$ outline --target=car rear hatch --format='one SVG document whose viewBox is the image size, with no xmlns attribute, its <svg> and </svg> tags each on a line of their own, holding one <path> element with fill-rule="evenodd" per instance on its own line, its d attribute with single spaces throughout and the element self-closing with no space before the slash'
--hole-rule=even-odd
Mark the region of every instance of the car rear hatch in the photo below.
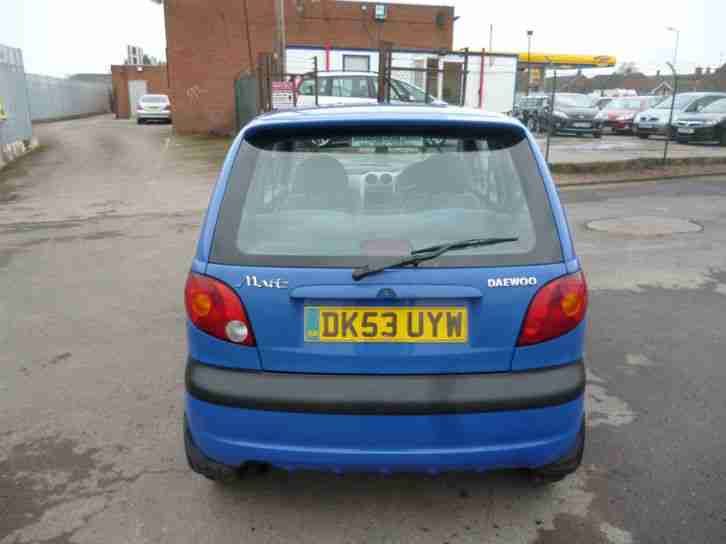
<svg viewBox="0 0 726 544">
<path fill-rule="evenodd" d="M 548 281 L 565 273 L 560 245 L 545 188 L 529 144 L 518 126 L 506 125 L 448 132 L 440 127 L 415 127 L 392 137 L 390 127 L 344 128 L 258 134 L 243 144 L 231 172 L 219 214 L 207 272 L 234 288 L 246 308 L 264 371 L 322 373 L 413 374 L 496 372 L 509 371 L 524 317 L 535 292 Z M 356 281 L 352 271 L 391 263 L 416 249 L 475 237 L 516 237 L 514 241 L 450 252 L 414 267 L 391 267 Z M 338 143 L 334 148 L 322 148 L 311 142 L 322 137 Z"/>
</svg>

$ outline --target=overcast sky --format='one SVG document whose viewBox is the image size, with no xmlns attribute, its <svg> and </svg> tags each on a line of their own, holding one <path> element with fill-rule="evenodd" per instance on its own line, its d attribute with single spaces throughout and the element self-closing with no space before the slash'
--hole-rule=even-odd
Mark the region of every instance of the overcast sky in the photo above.
<svg viewBox="0 0 726 544">
<path fill-rule="evenodd" d="M 488 47 L 490 23 L 494 25 L 494 49 L 498 51 L 527 51 L 526 29 L 534 30 L 532 51 L 551 53 L 614 54 L 620 61 L 634 61 L 646 72 L 653 73 L 673 57 L 675 34 L 666 30 L 667 25 L 680 28 L 679 71 L 691 71 L 697 66 L 715 66 L 726 60 L 726 0 L 512 0 L 508 1 L 476 0 L 398 0 L 399 3 L 419 3 L 454 5 L 460 18 L 455 24 L 455 47 Z M 163 58 L 165 49 L 163 9 L 147 0 L 0 0 L 0 44 L 23 48 L 27 72 L 61 76 L 82 72 L 108 72 L 111 64 L 124 62 L 126 44 L 140 45 L 150 55 Z M 200 0 L 213 5 L 214 0 Z"/>
</svg>

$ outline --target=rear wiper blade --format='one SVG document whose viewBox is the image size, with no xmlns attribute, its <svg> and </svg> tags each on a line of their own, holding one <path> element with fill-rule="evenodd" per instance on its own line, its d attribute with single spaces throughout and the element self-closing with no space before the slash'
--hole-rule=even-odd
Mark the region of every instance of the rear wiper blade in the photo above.
<svg viewBox="0 0 726 544">
<path fill-rule="evenodd" d="M 409 256 L 378 267 L 365 266 L 354 270 L 352 276 L 353 280 L 358 281 L 367 276 L 381 272 L 387 269 L 412 265 L 417 265 L 422 262 L 434 259 L 449 251 L 462 249 L 500 244 L 518 241 L 518 237 L 485 238 L 471 239 L 428 247 L 412 251 Z"/>
</svg>

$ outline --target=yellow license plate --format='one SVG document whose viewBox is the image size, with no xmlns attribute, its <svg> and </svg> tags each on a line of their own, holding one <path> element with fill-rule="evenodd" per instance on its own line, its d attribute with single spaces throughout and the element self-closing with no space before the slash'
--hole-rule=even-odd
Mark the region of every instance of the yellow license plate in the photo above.
<svg viewBox="0 0 726 544">
<path fill-rule="evenodd" d="M 424 343 L 464 343 L 468 341 L 468 313 L 466 307 L 420 307 L 412 308 L 390 307 L 337 307 L 305 306 L 304 332 L 305 342 L 329 342 Z"/>
</svg>

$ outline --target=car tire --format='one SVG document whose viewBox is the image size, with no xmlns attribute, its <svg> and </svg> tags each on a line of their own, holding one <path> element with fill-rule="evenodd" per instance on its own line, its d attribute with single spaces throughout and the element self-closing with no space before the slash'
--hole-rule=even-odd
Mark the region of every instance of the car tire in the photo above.
<svg viewBox="0 0 726 544">
<path fill-rule="evenodd" d="M 236 468 L 221 464 L 206 457 L 198 448 L 194 442 L 185 416 L 184 421 L 184 441 L 186 457 L 190 468 L 195 472 L 202 475 L 208 479 L 217 483 L 226 484 L 239 480 L 240 471 Z"/>
<path fill-rule="evenodd" d="M 638 138 L 645 140 L 649 139 L 649 135 L 645 133 L 637 132 L 636 134 Z"/>
<path fill-rule="evenodd" d="M 585 417 L 577 436 L 576 442 L 573 448 L 567 455 L 551 464 L 535 469 L 529 471 L 530 477 L 533 483 L 541 485 L 545 485 L 558 482 L 577 470 L 581 464 L 584 453 L 586 434 L 586 430 Z"/>
<path fill-rule="evenodd" d="M 603 135 L 603 133 L 601 132 L 594 132 L 593 135 L 594 138 L 597 139 L 601 139 Z"/>
<path fill-rule="evenodd" d="M 726 147 L 726 128 L 724 128 L 721 133 L 721 134 L 719 142 L 720 146 L 725 147 Z"/>
<path fill-rule="evenodd" d="M 141 118 L 137 118 L 137 124 L 140 125 L 144 123 L 142 119 Z"/>
</svg>

